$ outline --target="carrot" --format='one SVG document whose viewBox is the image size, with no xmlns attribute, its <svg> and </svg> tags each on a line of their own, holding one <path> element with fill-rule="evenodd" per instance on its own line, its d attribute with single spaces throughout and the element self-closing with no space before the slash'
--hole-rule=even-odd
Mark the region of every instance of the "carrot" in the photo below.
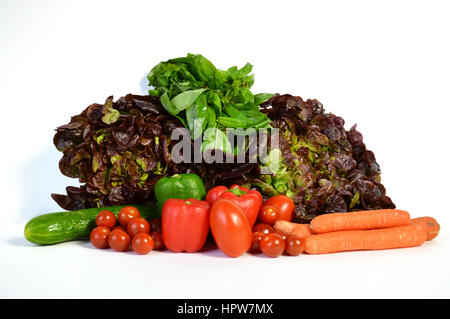
<svg viewBox="0 0 450 319">
<path fill-rule="evenodd" d="M 425 231 L 420 230 L 412 225 L 407 226 L 401 226 L 383 229 L 361 230 L 356 230 L 340 231 L 313 235 L 305 238 L 305 252 L 309 254 L 320 254 L 358 250 L 376 250 L 411 247 L 421 245 L 427 240 L 427 235 Z"/>
<path fill-rule="evenodd" d="M 300 238 L 304 238 L 308 236 L 312 235 L 312 232 L 309 224 L 303 224 L 295 223 L 283 220 L 279 220 L 275 222 L 274 226 L 273 226 L 276 231 L 280 231 L 296 236 Z"/>
<path fill-rule="evenodd" d="M 380 210 L 371 210 L 343 213 L 335 213 L 320 215 L 312 219 L 310 223 L 311 229 L 316 233 L 324 233 L 336 231 L 353 230 L 362 230 L 400 226 L 404 226 L 409 225 L 411 221 L 409 213 L 403 210 L 389 209 L 384 209 Z"/>
<path fill-rule="evenodd" d="M 297 224 L 295 223 L 283 220 L 277 220 L 273 226 L 274 230 L 279 231 L 281 231 L 290 234 L 294 229 Z"/>
<path fill-rule="evenodd" d="M 431 240 L 437 236 L 440 230 L 440 226 L 436 220 L 432 217 L 420 217 L 412 219 L 411 220 L 411 224 L 415 226 L 419 229 L 425 231 L 427 234 L 427 240 Z"/>
</svg>

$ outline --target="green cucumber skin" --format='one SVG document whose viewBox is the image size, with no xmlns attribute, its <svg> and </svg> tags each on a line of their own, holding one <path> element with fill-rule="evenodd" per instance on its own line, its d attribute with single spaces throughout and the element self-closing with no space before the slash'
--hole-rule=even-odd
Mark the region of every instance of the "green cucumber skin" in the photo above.
<svg viewBox="0 0 450 319">
<path fill-rule="evenodd" d="M 103 210 L 109 210 L 114 213 L 116 217 L 118 213 L 124 206 L 113 206 L 109 207 L 92 208 L 80 210 L 64 212 L 50 213 L 38 216 L 31 219 L 26 225 L 24 231 L 25 238 L 30 242 L 41 245 L 47 245 L 60 243 L 69 241 L 89 238 L 91 230 L 96 227 L 95 220 L 98 213 Z M 160 216 L 157 207 L 148 205 L 132 205 L 138 209 L 142 217 L 147 218 L 159 218 Z"/>
</svg>

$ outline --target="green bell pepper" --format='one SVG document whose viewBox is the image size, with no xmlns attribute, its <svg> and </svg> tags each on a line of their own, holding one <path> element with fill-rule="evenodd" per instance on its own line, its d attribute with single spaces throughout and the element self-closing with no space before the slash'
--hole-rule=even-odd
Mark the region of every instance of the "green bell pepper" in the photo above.
<svg viewBox="0 0 450 319">
<path fill-rule="evenodd" d="M 169 177 L 164 177 L 159 180 L 156 184 L 154 189 L 156 198 L 160 212 L 162 211 L 162 207 L 165 201 L 171 198 L 177 199 L 181 199 L 185 200 L 191 198 L 199 200 L 203 200 L 206 195 L 206 191 L 203 182 L 199 176 L 195 174 L 176 174 Z"/>
</svg>

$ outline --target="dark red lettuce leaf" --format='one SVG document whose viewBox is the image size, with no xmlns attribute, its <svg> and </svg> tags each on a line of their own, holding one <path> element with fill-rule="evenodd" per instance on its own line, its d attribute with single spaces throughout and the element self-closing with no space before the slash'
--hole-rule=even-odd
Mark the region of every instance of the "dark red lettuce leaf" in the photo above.
<svg viewBox="0 0 450 319">
<path fill-rule="evenodd" d="M 101 206 L 154 203 L 154 186 L 161 177 L 181 173 L 196 173 L 203 179 L 207 190 L 216 185 L 230 185 L 236 183 L 259 189 L 265 197 L 287 192 L 295 201 L 294 221 L 307 222 L 319 214 L 366 209 L 395 208 L 380 180 L 380 167 L 373 152 L 367 150 L 361 133 L 356 130 L 356 124 L 348 132 L 344 128 L 344 120 L 340 117 L 326 112 L 318 100 L 307 100 L 291 95 L 276 95 L 260 106 L 272 121 L 271 126 L 280 129 L 280 148 L 286 170 L 284 187 L 280 188 L 275 177 L 261 175 L 258 164 L 249 163 L 239 164 L 174 164 L 170 152 L 174 142 L 169 139 L 174 128 L 184 127 L 177 118 L 167 113 L 157 98 L 128 94 L 114 102 L 111 96 L 102 104 L 92 104 L 80 114 L 71 118 L 70 123 L 57 127 L 53 145 L 64 154 L 59 163 L 59 168 L 64 175 L 78 179 L 83 184 L 79 187 L 66 187 L 67 195 L 52 194 L 52 198 L 63 208 L 69 210 Z"/>
<path fill-rule="evenodd" d="M 60 171 L 65 175 L 79 180 L 83 185 L 79 187 L 68 187 L 66 195 L 52 194 L 52 198 L 63 208 L 69 210 L 101 206 L 155 203 L 153 191 L 156 183 L 161 177 L 179 173 L 196 173 L 203 179 L 207 189 L 219 184 L 231 185 L 234 180 L 255 168 L 256 164 L 175 164 L 172 160 L 170 152 L 174 142 L 169 139 L 174 128 L 184 127 L 178 119 L 167 113 L 157 98 L 129 94 L 115 101 L 109 96 L 104 105 L 95 103 L 86 108 L 82 113 L 71 118 L 70 123 L 57 127 L 53 145 L 64 154 L 59 163 Z M 111 107 L 120 112 L 120 117 L 109 125 L 102 120 L 105 107 Z"/>
<path fill-rule="evenodd" d="M 319 214 L 367 209 L 395 208 L 394 202 L 386 195 L 386 190 L 380 182 L 380 166 L 376 161 L 374 153 L 366 149 L 362 134 L 356 130 L 356 124 L 348 132 L 344 128 L 344 120 L 336 115 L 325 112 L 322 104 L 316 100 L 307 100 L 286 94 L 282 95 L 277 95 L 260 105 L 272 121 L 272 126 L 280 129 L 280 146 L 283 156 L 283 160 L 289 172 L 289 177 L 294 183 L 292 198 L 296 205 L 294 213 L 294 221 L 301 222 L 308 222 Z M 254 185 L 261 185 L 260 180 L 250 179 L 250 183 Z M 272 185 L 265 183 L 267 192 L 273 192 Z"/>
</svg>

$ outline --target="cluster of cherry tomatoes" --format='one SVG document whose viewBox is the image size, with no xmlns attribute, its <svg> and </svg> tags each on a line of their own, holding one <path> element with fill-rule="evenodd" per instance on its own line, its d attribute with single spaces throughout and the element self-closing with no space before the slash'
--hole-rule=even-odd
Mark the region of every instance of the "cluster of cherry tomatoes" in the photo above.
<svg viewBox="0 0 450 319">
<path fill-rule="evenodd" d="M 165 248 L 162 232 L 161 218 L 155 218 L 148 221 L 140 215 L 139 209 L 129 206 L 121 209 L 116 217 L 111 211 L 103 210 L 97 215 L 95 220 L 97 227 L 92 230 L 90 234 L 90 242 L 97 248 L 103 249 L 108 248 L 121 252 L 131 249 L 139 254 L 146 254 L 154 250 L 161 250 Z M 292 215 L 294 204 L 287 196 L 280 195 L 270 198 L 265 201 L 257 214 L 258 223 L 251 229 L 252 241 L 249 252 L 254 253 L 259 253 L 261 252 L 270 257 L 277 257 L 283 254 L 294 256 L 301 254 L 304 250 L 303 240 L 293 235 L 278 231 L 272 227 L 279 220 L 290 220 Z M 231 246 L 237 242 L 234 236 L 228 236 L 228 241 Z M 239 237 L 238 232 L 232 233 Z"/>
<path fill-rule="evenodd" d="M 291 256 L 296 256 L 302 253 L 304 250 L 303 240 L 297 236 L 291 235 L 281 231 L 276 231 L 272 226 L 279 220 L 291 220 L 294 208 L 294 204 L 290 198 L 284 195 L 279 195 L 267 199 L 263 204 L 259 212 L 258 217 L 259 224 L 257 224 L 253 227 L 252 242 L 250 252 L 255 253 L 263 252 L 266 255 L 272 257 L 277 257 L 284 253 Z"/>
<path fill-rule="evenodd" d="M 139 254 L 146 254 L 153 250 L 160 250 L 164 248 L 161 229 L 161 220 L 157 218 L 148 221 L 140 215 L 139 209 L 133 207 L 124 207 L 119 212 L 117 218 L 111 211 L 103 210 L 97 215 L 95 220 L 97 227 L 92 230 L 90 234 L 90 241 L 95 247 L 101 249 L 110 248 L 116 251 L 122 252 L 130 249 L 130 244 L 133 251 Z"/>
<path fill-rule="evenodd" d="M 278 195 L 270 198 L 265 201 L 262 206 L 259 212 L 258 219 L 260 221 L 267 224 L 272 225 L 278 220 L 282 220 L 291 221 L 292 217 L 295 206 L 292 200 L 288 196 L 284 195 Z"/>
<path fill-rule="evenodd" d="M 266 255 L 270 257 L 278 257 L 284 253 L 291 256 L 296 256 L 300 254 L 304 251 L 304 243 L 302 239 L 296 236 L 279 231 L 275 231 L 269 224 L 263 223 L 259 223 L 253 227 L 252 242 L 250 252 L 255 253 L 263 252 Z"/>
</svg>

